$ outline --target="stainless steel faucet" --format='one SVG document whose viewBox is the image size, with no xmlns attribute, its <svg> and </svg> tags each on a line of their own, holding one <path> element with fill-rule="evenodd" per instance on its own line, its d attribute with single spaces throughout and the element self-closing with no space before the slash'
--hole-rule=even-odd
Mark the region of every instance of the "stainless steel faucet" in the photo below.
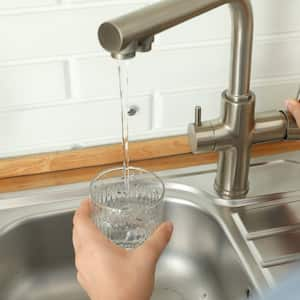
<svg viewBox="0 0 300 300">
<path fill-rule="evenodd" d="M 286 111 L 258 113 L 255 119 L 255 94 L 250 91 L 250 83 L 253 36 L 253 14 L 250 0 L 163 0 L 154 4 L 104 23 L 100 26 L 98 34 L 101 45 L 116 59 L 125 59 L 134 57 L 137 51 L 145 52 L 150 50 L 156 34 L 194 17 L 223 5 L 228 4 L 231 11 L 232 30 L 231 70 L 230 75 L 229 88 L 222 93 L 222 108 L 220 117 L 215 120 L 201 122 L 201 109 L 196 106 L 195 117 L 195 123 L 189 125 L 188 133 L 193 154 L 214 151 L 219 151 L 218 168 L 215 183 L 215 190 L 221 197 L 232 199 L 245 197 L 249 189 L 248 178 L 250 158 L 250 152 L 252 144 L 286 139 L 300 139 L 300 132 L 293 117 Z"/>
</svg>

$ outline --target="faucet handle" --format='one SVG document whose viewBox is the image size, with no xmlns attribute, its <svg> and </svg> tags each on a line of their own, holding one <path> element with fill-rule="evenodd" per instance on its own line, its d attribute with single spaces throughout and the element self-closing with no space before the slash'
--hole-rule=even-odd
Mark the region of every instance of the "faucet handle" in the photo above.
<svg viewBox="0 0 300 300">
<path fill-rule="evenodd" d="M 189 124 L 188 130 L 189 142 L 193 153 L 205 153 L 215 151 L 216 141 L 214 124 L 210 121 L 206 121 L 202 122 L 201 110 L 201 106 L 195 106 L 195 119 L 193 124 Z"/>
<path fill-rule="evenodd" d="M 202 124 L 202 111 L 201 106 L 197 106 L 199 105 L 195 106 L 195 126 L 196 126 L 200 127 Z"/>
</svg>

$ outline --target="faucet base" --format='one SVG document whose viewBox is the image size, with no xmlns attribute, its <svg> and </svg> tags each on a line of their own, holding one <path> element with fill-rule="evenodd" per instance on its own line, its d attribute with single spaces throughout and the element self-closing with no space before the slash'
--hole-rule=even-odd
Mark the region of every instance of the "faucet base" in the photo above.
<svg viewBox="0 0 300 300">
<path fill-rule="evenodd" d="M 216 145 L 215 150 L 219 151 L 218 168 L 215 184 L 215 190 L 221 197 L 233 199 L 242 198 L 246 195 L 249 189 L 248 177 L 250 160 L 250 153 L 255 126 L 254 118 L 255 106 L 255 94 L 250 92 L 248 96 L 232 99 L 228 97 L 226 91 L 222 94 L 222 110 L 220 119 L 222 126 L 220 126 L 220 130 L 215 130 Z"/>
<path fill-rule="evenodd" d="M 222 94 L 221 117 L 215 120 L 202 122 L 198 115 L 199 109 L 196 110 L 196 122 L 189 125 L 188 131 L 191 148 L 193 153 L 203 153 L 213 151 L 219 152 L 218 168 L 214 186 L 217 193 L 224 199 L 237 199 L 245 197 L 249 189 L 248 176 L 250 160 L 250 152 L 255 132 L 255 122 L 254 118 L 255 106 L 255 94 L 251 92 L 247 95 L 235 97 L 228 95 L 228 91 L 225 90 Z M 263 131 L 266 120 L 273 124 L 274 117 L 278 118 L 278 112 L 275 117 L 273 115 L 268 118 L 264 117 L 260 125 L 260 132 Z M 276 123 L 274 131 L 277 135 L 279 121 L 284 118 L 280 112 L 279 114 L 280 120 Z"/>
<path fill-rule="evenodd" d="M 239 199 L 243 198 L 248 194 L 249 190 L 249 182 L 245 190 L 234 191 L 232 190 L 230 191 L 224 190 L 215 180 L 214 184 L 214 188 L 216 192 L 220 197 L 221 198 L 226 200 L 235 199 Z"/>
</svg>

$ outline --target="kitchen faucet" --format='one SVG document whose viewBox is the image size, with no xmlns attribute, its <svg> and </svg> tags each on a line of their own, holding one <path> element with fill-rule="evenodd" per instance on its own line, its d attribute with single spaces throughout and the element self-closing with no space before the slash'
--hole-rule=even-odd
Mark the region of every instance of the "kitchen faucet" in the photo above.
<svg viewBox="0 0 300 300">
<path fill-rule="evenodd" d="M 231 67 L 229 88 L 223 92 L 221 97 L 222 105 L 220 117 L 215 120 L 201 122 L 201 109 L 198 105 L 195 109 L 195 122 L 188 127 L 188 132 L 192 153 L 203 153 L 213 151 L 219 152 L 217 173 L 214 185 L 216 191 L 220 197 L 227 199 L 243 198 L 248 192 L 249 188 L 248 178 L 250 161 L 250 152 L 252 144 L 279 140 L 300 139 L 300 130 L 291 114 L 285 111 L 273 111 L 255 114 L 255 95 L 250 89 L 251 66 L 253 37 L 253 13 L 250 0 L 164 0 L 104 23 L 99 27 L 98 36 L 101 44 L 115 59 L 127 59 L 135 56 L 137 52 L 145 52 L 150 51 L 154 39 L 154 35 L 194 17 L 228 3 L 231 12 L 232 26 Z"/>
</svg>

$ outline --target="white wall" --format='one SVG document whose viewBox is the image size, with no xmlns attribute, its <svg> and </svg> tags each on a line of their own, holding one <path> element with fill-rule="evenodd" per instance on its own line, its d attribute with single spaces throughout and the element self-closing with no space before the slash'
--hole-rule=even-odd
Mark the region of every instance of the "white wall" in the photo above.
<svg viewBox="0 0 300 300">
<path fill-rule="evenodd" d="M 154 1 L 128 0 L 0 0 L 0 157 L 4 157 L 46 151 L 69 149 L 73 147 L 96 145 L 120 141 L 120 113 L 116 62 L 100 48 L 97 39 L 97 30 L 100 23 L 109 18 Z M 223 7 L 159 35 L 156 40 L 152 53 L 140 54 L 130 64 L 130 102 L 140 107 L 137 115 L 130 118 L 130 138 L 134 139 L 184 133 L 188 122 L 192 121 L 194 104 L 203 105 L 204 119 L 216 117 L 219 113 L 220 94 L 227 86 L 229 59 L 229 43 L 230 31 L 229 12 L 227 7 Z M 294 96 L 300 79 L 300 23 L 299 18 L 300 0 L 253 0 L 255 20 L 255 34 L 252 89 L 257 93 L 257 111 L 281 108 L 283 98 Z"/>
</svg>

